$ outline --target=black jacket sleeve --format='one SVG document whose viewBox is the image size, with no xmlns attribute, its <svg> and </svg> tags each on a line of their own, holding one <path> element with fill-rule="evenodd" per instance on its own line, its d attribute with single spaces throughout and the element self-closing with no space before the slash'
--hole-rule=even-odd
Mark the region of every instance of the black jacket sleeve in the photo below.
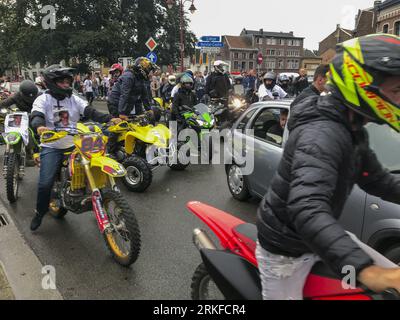
<svg viewBox="0 0 400 320">
<path fill-rule="evenodd" d="M 18 103 L 17 102 L 15 95 L 13 95 L 8 98 L 0 102 L 0 107 L 5 108 L 7 108 Z"/>
<path fill-rule="evenodd" d="M 141 94 L 141 98 L 143 105 L 143 106 L 147 112 L 148 111 L 151 110 L 151 107 L 149 94 L 150 94 L 146 85 L 146 83 L 143 87 L 142 93 Z"/>
<path fill-rule="evenodd" d="M 316 253 L 319 257 L 337 273 L 341 274 L 344 266 L 353 266 L 358 273 L 373 263 L 372 259 L 355 243 L 333 216 L 331 203 L 333 199 L 338 179 L 339 169 L 344 158 L 346 150 L 342 145 L 340 137 L 336 139 L 332 139 L 335 135 L 332 129 L 326 129 L 315 136 L 315 130 L 305 130 L 299 135 L 296 150 L 293 155 L 291 174 L 290 190 L 287 201 L 287 210 L 289 217 L 289 225 L 303 240 L 312 251 Z"/>
<path fill-rule="evenodd" d="M 33 111 L 31 115 L 31 126 L 35 133 L 37 134 L 37 129 L 46 125 L 45 115 L 42 113 L 37 111 Z"/>
<path fill-rule="evenodd" d="M 108 123 L 112 118 L 112 116 L 111 115 L 102 113 L 93 108 L 94 107 L 87 106 L 84 111 L 84 115 L 82 115 L 86 118 L 99 123 Z"/>
<path fill-rule="evenodd" d="M 207 78 L 206 82 L 205 93 L 205 94 L 210 95 L 210 91 L 212 90 L 211 88 L 214 76 L 212 75 L 214 74 L 210 74 Z"/>
<path fill-rule="evenodd" d="M 132 77 L 124 76 L 123 76 L 119 79 L 120 83 L 120 90 L 121 90 L 118 109 L 120 115 L 124 115 L 127 116 L 131 113 L 133 106 L 129 106 L 128 101 L 129 101 L 129 97 L 133 88 L 134 83 L 134 79 Z"/>
</svg>

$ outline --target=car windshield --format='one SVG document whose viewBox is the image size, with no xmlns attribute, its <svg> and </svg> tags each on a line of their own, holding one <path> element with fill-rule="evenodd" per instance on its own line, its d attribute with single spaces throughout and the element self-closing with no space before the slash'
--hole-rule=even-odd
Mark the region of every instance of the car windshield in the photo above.
<svg viewBox="0 0 400 320">
<path fill-rule="evenodd" d="M 396 132 L 392 129 L 387 126 L 371 123 L 367 125 L 367 130 L 369 134 L 370 146 L 375 153 L 376 153 L 379 160 L 385 168 L 391 171 L 400 171 L 400 159 L 398 155 L 398 151 L 400 148 L 400 134 Z"/>
</svg>

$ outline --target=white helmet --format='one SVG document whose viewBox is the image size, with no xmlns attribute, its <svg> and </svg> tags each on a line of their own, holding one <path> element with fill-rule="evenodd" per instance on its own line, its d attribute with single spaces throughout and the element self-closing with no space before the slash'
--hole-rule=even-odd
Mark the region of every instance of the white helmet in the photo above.
<svg viewBox="0 0 400 320">
<path fill-rule="evenodd" d="M 168 81 L 170 85 L 176 85 L 176 76 L 172 75 L 171 74 L 168 78 Z"/>
<path fill-rule="evenodd" d="M 226 62 L 219 60 L 218 60 L 214 62 L 214 67 L 215 71 L 220 73 L 224 74 L 229 71 L 229 66 Z"/>
</svg>

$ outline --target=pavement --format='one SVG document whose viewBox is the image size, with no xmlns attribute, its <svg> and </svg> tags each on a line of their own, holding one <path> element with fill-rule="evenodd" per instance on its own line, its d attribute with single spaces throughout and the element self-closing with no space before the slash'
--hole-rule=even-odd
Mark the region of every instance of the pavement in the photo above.
<svg viewBox="0 0 400 320">
<path fill-rule="evenodd" d="M 2 261 L 10 285 L 0 285 L 12 289 L 15 299 L 60 299 L 73 300 L 77 299 L 146 300 L 190 300 L 190 287 L 192 275 L 201 261 L 198 251 L 192 243 L 192 230 L 199 227 L 207 230 L 203 223 L 191 214 L 186 208 L 187 202 L 195 200 L 203 202 L 230 213 L 247 222 L 255 222 L 259 201 L 255 199 L 244 203 L 234 200 L 227 186 L 224 165 L 192 165 L 182 172 L 174 172 L 165 167 L 157 169 L 154 173 L 153 183 L 144 194 L 129 193 L 121 183 L 121 191 L 136 214 L 140 226 L 142 241 L 142 249 L 138 261 L 129 268 L 121 267 L 113 261 L 99 232 L 95 217 L 89 213 L 77 216 L 69 212 L 63 220 L 56 220 L 46 216 L 40 229 L 34 233 L 30 231 L 29 226 L 35 208 L 38 172 L 36 168 L 27 168 L 25 178 L 21 184 L 20 197 L 17 203 L 11 205 L 5 202 L 6 197 L 4 185 L 0 183 L 0 213 L 5 212 L 11 224 L 0 228 L 0 261 Z M 56 290 L 44 290 L 41 283 L 46 280 L 46 274 L 42 274 L 44 265 L 54 269 Z M 95 107 L 100 111 L 107 111 L 106 102 L 95 102 Z M 0 147 L 0 163 L 4 151 Z"/>
</svg>

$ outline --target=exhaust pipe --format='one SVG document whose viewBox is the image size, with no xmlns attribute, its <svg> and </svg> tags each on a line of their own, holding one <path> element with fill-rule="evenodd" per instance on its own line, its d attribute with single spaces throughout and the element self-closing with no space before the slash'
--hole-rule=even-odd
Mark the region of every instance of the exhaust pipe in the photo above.
<svg viewBox="0 0 400 320">
<path fill-rule="evenodd" d="M 207 234 L 206 232 L 200 229 L 195 229 L 193 232 L 193 242 L 195 246 L 196 246 L 198 250 L 205 249 L 213 250 L 217 250 L 217 247 Z"/>
</svg>

